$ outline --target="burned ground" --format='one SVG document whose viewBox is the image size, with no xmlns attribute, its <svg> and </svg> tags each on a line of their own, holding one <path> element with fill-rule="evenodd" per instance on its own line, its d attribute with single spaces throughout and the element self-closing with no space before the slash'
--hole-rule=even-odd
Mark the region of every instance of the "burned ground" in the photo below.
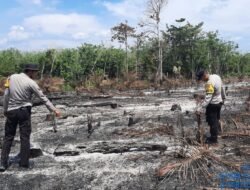
<svg viewBox="0 0 250 190">
<path fill-rule="evenodd" d="M 18 152 L 20 143 L 19 136 L 16 137 L 13 145 L 11 155 L 13 163 L 7 171 L 0 174 L 0 189 L 27 189 L 64 189 L 103 190 L 136 190 L 141 189 L 145 190 L 182 189 L 198 189 L 219 188 L 218 175 L 223 172 L 238 172 L 243 164 L 249 164 L 250 156 L 250 130 L 249 103 L 247 99 L 249 95 L 249 84 L 242 83 L 239 87 L 235 85 L 229 85 L 228 95 L 225 105 L 222 109 L 222 116 L 223 132 L 220 137 L 218 147 L 209 147 L 198 144 L 196 140 L 197 126 L 196 117 L 194 113 L 195 102 L 192 95 L 201 90 L 193 88 L 165 91 L 128 91 L 124 92 L 109 91 L 107 95 L 94 96 L 90 93 L 82 94 L 67 93 L 49 94 L 52 100 L 63 112 L 62 118 L 54 120 L 43 105 L 34 107 L 32 111 L 32 123 L 33 127 L 32 138 L 32 150 L 34 166 L 29 170 L 20 170 L 17 163 L 13 158 Z M 4 116 L 0 116 L 0 130 L 2 138 L 4 130 Z M 173 104 L 180 105 L 181 110 L 170 111 Z M 207 134 L 208 128 L 202 116 L 202 124 Z M 55 124 L 57 125 L 56 133 L 52 128 Z"/>
</svg>

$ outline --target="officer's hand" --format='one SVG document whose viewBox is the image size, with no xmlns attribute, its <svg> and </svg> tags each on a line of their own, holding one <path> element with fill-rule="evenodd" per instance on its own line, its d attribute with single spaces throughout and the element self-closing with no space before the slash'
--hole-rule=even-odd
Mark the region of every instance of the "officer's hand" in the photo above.
<svg viewBox="0 0 250 190">
<path fill-rule="evenodd" d="M 195 114 L 199 116 L 202 114 L 201 111 L 196 111 Z"/>
<path fill-rule="evenodd" d="M 57 109 L 55 110 L 54 111 L 56 117 L 60 117 L 61 115 L 61 114 L 60 110 Z"/>
</svg>

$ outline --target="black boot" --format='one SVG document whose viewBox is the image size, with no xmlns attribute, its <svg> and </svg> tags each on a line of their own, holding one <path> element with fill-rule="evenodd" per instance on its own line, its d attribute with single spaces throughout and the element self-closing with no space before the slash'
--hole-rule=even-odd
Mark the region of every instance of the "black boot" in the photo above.
<svg viewBox="0 0 250 190">
<path fill-rule="evenodd" d="M 219 124 L 218 127 L 218 135 L 221 135 L 222 133 L 222 128 L 220 120 L 218 123 Z"/>
<path fill-rule="evenodd" d="M 0 172 L 4 172 L 7 168 L 8 167 L 7 164 L 4 164 L 0 163 Z"/>
<path fill-rule="evenodd" d="M 207 144 L 217 144 L 218 142 L 216 137 L 208 137 L 205 142 Z"/>
<path fill-rule="evenodd" d="M 30 169 L 34 168 L 34 161 L 30 160 L 29 159 L 29 163 L 27 165 L 23 165 L 19 163 L 19 167 L 22 169 Z"/>
</svg>

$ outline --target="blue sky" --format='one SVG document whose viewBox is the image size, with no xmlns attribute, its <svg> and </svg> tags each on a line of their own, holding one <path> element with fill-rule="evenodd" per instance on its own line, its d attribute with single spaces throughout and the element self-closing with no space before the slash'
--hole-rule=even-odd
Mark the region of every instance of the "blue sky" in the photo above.
<svg viewBox="0 0 250 190">
<path fill-rule="evenodd" d="M 123 21 L 128 20 L 129 25 L 135 26 L 143 18 L 147 0 L 0 0 L 0 14 L 1 18 L 0 27 L 0 49 L 4 49 L 12 47 L 27 51 L 37 50 L 41 50 L 49 48 L 60 48 L 75 47 L 79 46 L 83 43 L 104 44 L 108 46 L 113 45 L 110 39 L 110 28 L 115 25 Z M 221 38 L 226 41 L 233 41 L 239 45 L 239 50 L 243 52 L 250 52 L 250 35 L 249 31 L 250 27 L 250 15 L 248 10 L 250 6 L 250 0 L 169 0 L 168 4 L 162 12 L 161 17 L 162 29 L 164 29 L 166 23 L 173 24 L 176 19 L 185 18 L 192 24 L 196 24 L 203 21 L 205 31 L 213 31 L 218 30 Z"/>
</svg>

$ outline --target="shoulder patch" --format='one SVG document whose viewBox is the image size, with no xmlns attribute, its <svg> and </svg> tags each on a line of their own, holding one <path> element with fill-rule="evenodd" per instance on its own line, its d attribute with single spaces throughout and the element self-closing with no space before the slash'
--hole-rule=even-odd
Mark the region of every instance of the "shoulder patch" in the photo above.
<svg viewBox="0 0 250 190">
<path fill-rule="evenodd" d="M 9 88 L 10 84 L 9 83 L 9 77 L 5 82 L 4 86 L 5 88 Z"/>
<path fill-rule="evenodd" d="M 211 83 L 207 83 L 205 86 L 206 95 L 207 94 L 213 94 L 214 92 L 214 87 Z"/>
</svg>

